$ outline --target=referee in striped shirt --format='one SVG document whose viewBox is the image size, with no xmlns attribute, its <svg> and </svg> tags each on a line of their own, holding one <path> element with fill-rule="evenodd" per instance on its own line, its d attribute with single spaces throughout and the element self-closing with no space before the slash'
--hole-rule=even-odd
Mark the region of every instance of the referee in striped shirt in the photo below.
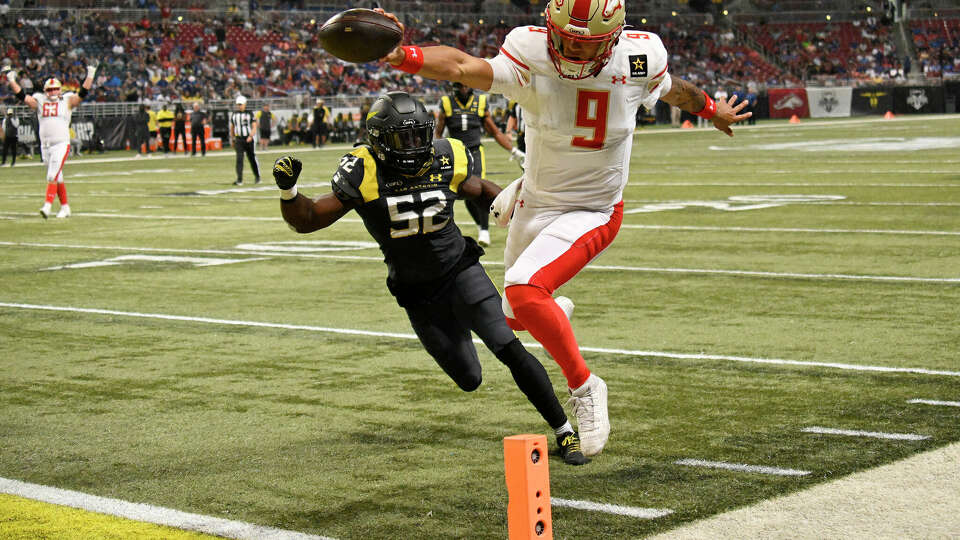
<svg viewBox="0 0 960 540">
<path fill-rule="evenodd" d="M 236 99 L 236 110 L 230 115 L 230 129 L 236 153 L 236 168 L 237 178 L 233 185 L 242 185 L 243 161 L 244 154 L 246 154 L 255 177 L 255 185 L 261 182 L 258 162 L 255 153 L 254 135 L 257 130 L 258 123 L 253 113 L 246 110 L 246 98 L 240 94 Z"/>
</svg>

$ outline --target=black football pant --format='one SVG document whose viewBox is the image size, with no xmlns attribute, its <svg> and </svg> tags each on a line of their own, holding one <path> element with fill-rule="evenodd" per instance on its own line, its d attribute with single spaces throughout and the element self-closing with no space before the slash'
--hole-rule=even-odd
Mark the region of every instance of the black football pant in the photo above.
<svg viewBox="0 0 960 540">
<path fill-rule="evenodd" d="M 2 163 L 5 164 L 6 163 L 8 152 L 12 156 L 11 167 L 15 165 L 17 155 L 17 151 L 18 137 L 8 137 L 4 139 L 2 150 Z"/>
<path fill-rule="evenodd" d="M 468 392 L 476 389 L 482 381 L 481 367 L 476 349 L 472 341 L 471 331 L 477 334 L 489 350 L 510 369 L 516 384 L 552 428 L 557 429 L 566 422 L 567 418 L 556 396 L 547 372 L 537 358 L 527 351 L 506 323 L 502 308 L 500 295 L 481 265 L 477 263 L 462 271 L 456 278 L 444 302 L 405 308 L 414 331 L 427 351 L 461 389 Z"/>
<path fill-rule="evenodd" d="M 162 146 L 164 153 L 168 153 L 169 151 L 170 140 L 172 128 L 166 127 L 167 128 L 161 127 L 159 131 L 162 143 Z"/>
<path fill-rule="evenodd" d="M 464 200 L 465 204 L 472 218 L 479 228 L 485 230 L 489 228 L 489 205 L 477 200 Z M 473 167 L 470 172 L 471 175 L 485 178 L 485 160 L 483 147 L 481 145 L 467 150 L 473 156 Z"/>
<path fill-rule="evenodd" d="M 256 181 L 260 181 L 260 175 L 259 166 L 255 152 L 255 146 L 253 141 L 248 142 L 245 138 L 238 137 L 235 139 L 236 163 L 236 167 L 237 181 L 242 182 L 243 164 L 243 160 L 244 154 L 246 154 Z"/>
<path fill-rule="evenodd" d="M 178 142 L 182 139 L 185 154 L 187 151 L 187 146 L 186 133 L 185 126 L 178 126 L 174 128 L 173 152 L 176 153 L 177 146 Z"/>
<path fill-rule="evenodd" d="M 202 125 L 197 127 L 191 126 L 191 153 L 196 155 L 198 144 L 203 156 L 206 152 L 205 143 L 204 128 Z"/>
</svg>

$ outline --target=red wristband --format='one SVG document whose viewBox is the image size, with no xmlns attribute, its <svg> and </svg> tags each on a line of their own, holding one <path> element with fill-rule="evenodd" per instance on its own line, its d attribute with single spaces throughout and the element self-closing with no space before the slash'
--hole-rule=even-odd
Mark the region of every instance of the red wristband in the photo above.
<svg viewBox="0 0 960 540">
<path fill-rule="evenodd" d="M 401 47 L 404 50 L 405 54 L 404 60 L 399 65 L 395 66 L 398 69 L 408 73 L 414 74 L 420 71 L 424 63 L 423 53 L 420 47 L 414 45 Z"/>
<path fill-rule="evenodd" d="M 714 100 L 710 96 L 703 92 L 705 99 L 705 104 L 702 110 L 696 113 L 694 113 L 695 115 L 708 120 L 712 118 L 716 115 L 717 111 L 717 106 Z"/>
</svg>

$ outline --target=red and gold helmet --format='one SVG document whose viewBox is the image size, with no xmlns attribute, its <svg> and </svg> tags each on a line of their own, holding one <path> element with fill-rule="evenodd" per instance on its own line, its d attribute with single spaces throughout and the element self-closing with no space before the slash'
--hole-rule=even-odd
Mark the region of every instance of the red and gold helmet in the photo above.
<svg viewBox="0 0 960 540">
<path fill-rule="evenodd" d="M 43 88 L 45 92 L 54 89 L 58 90 L 61 88 L 61 84 L 59 80 L 55 78 L 49 78 L 45 80 Z"/>
<path fill-rule="evenodd" d="M 614 46 L 623 30 L 625 15 L 624 0 L 550 0 L 546 9 L 546 18 L 549 37 L 548 41 L 550 57 L 561 77 L 572 79 L 583 79 L 594 75 L 602 69 L 609 60 Z"/>
</svg>

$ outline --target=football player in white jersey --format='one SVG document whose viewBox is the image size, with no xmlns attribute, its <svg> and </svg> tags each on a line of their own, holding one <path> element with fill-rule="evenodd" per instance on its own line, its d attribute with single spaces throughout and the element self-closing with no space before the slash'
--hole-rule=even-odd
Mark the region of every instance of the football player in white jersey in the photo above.
<svg viewBox="0 0 960 540">
<path fill-rule="evenodd" d="M 60 80 L 51 77 L 44 81 L 43 92 L 27 96 L 16 80 L 17 74 L 11 70 L 6 75 L 9 84 L 18 99 L 37 112 L 42 159 L 47 163 L 47 187 L 45 201 L 40 210 L 41 216 L 45 219 L 49 217 L 54 199 L 59 198 L 60 208 L 55 217 L 62 218 L 70 217 L 71 213 L 63 178 L 63 166 L 70 152 L 70 125 L 72 112 L 80 103 L 92 87 L 97 66 L 92 64 L 87 66 L 87 75 L 78 93 L 62 93 Z"/>
<path fill-rule="evenodd" d="M 496 57 L 484 60 L 451 47 L 400 46 L 381 59 L 398 69 L 428 78 L 457 82 L 516 100 L 526 113 L 526 169 L 524 175 L 502 191 L 492 208 L 496 220 L 509 228 L 505 256 L 504 311 L 512 328 L 529 331 L 559 364 L 567 380 L 572 408 L 578 420 L 583 452 L 587 455 L 599 454 L 608 440 L 607 384 L 586 367 L 569 320 L 574 304 L 564 297 L 552 298 L 552 294 L 610 245 L 622 224 L 622 193 L 627 181 L 637 109 L 641 104 L 650 109 L 660 100 L 712 121 L 716 128 L 732 136 L 731 125 L 748 117 L 734 100 L 716 102 L 697 87 L 667 72 L 668 55 L 658 35 L 647 32 L 624 30 L 625 0 L 550 0 L 546 8 L 546 27 L 526 26 L 511 30 Z"/>
</svg>

